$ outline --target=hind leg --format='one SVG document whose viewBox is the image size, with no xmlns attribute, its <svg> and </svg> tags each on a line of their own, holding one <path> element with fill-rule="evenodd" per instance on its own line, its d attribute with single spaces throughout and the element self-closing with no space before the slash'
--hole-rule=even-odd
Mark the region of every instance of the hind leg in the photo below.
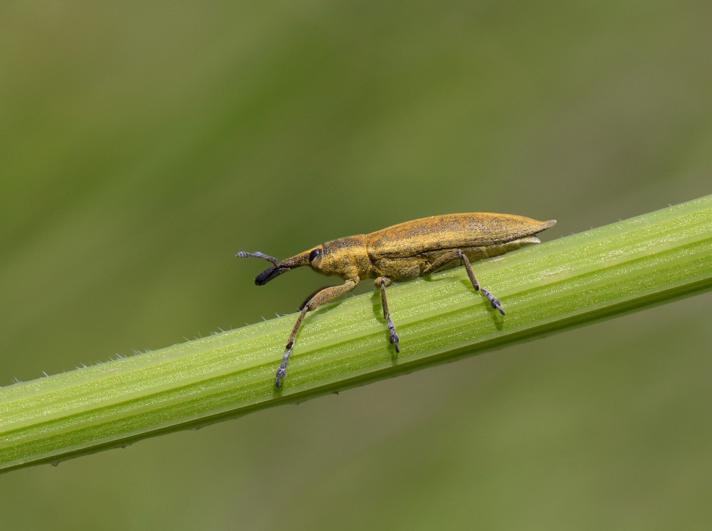
<svg viewBox="0 0 712 531">
<path fill-rule="evenodd" d="M 505 315 L 505 312 L 501 303 L 490 291 L 480 285 L 476 278 L 469 259 L 464 251 L 460 249 L 455 249 L 445 252 L 436 258 L 422 273 L 425 274 L 435 271 L 457 259 L 459 259 L 464 267 L 475 291 L 479 291 L 487 298 L 490 303 L 500 314 Z"/>
</svg>

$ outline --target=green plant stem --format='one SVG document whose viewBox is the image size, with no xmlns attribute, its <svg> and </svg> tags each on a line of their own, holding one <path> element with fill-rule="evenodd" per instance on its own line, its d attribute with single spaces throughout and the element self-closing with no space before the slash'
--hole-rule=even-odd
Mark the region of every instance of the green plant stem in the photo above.
<svg viewBox="0 0 712 531">
<path fill-rule="evenodd" d="M 500 317 L 471 287 L 462 267 L 389 288 L 389 302 L 401 339 L 401 354 L 396 356 L 390 345 L 377 294 L 363 294 L 325 307 L 308 316 L 297 343 L 282 393 L 274 389 L 275 372 L 296 315 L 290 315 L 166 348 L 57 375 L 0 388 L 0 470 L 50 461 L 121 445 L 156 434 L 196 426 L 273 405 L 338 390 L 545 333 L 706 290 L 712 288 L 712 195 L 475 264 L 480 283 L 494 292 L 506 307 L 507 317 Z"/>
</svg>

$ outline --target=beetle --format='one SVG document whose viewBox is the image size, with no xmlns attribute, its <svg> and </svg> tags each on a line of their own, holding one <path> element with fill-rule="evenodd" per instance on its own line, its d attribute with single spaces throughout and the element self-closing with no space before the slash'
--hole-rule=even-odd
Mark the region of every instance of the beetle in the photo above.
<svg viewBox="0 0 712 531">
<path fill-rule="evenodd" d="M 288 339 L 275 382 L 277 389 L 281 388 L 298 333 L 308 312 L 353 290 L 363 278 L 375 278 L 375 287 L 379 290 L 384 319 L 388 327 L 390 340 L 396 351 L 400 353 L 400 340 L 388 307 L 386 288 L 394 281 L 408 280 L 462 263 L 475 291 L 480 292 L 501 315 L 506 315 L 503 305 L 489 290 L 481 286 L 475 276 L 470 262 L 503 254 L 528 245 L 541 243 L 535 235 L 555 224 L 556 220 L 540 221 L 519 215 L 483 212 L 472 212 L 431 216 L 401 223 L 367 234 L 361 234 L 335 239 L 308 249 L 284 260 L 259 252 L 237 251 L 236 256 L 242 258 L 254 257 L 269 261 L 273 265 L 255 277 L 255 284 L 262 286 L 282 274 L 297 267 L 308 266 L 319 273 L 339 276 L 344 280 L 343 284 L 323 288 L 310 295 L 299 308 L 300 313 Z"/>
</svg>

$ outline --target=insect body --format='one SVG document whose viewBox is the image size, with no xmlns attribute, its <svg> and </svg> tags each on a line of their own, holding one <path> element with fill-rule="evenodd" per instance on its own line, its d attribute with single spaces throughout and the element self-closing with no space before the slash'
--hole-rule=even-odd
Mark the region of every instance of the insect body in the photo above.
<svg viewBox="0 0 712 531">
<path fill-rule="evenodd" d="M 342 284 L 321 289 L 306 299 L 300 307 L 300 313 L 289 337 L 282 360 L 276 375 L 276 388 L 281 387 L 298 332 L 307 313 L 328 302 L 350 291 L 364 278 L 375 278 L 375 286 L 380 292 L 383 314 L 389 330 L 390 340 L 396 351 L 400 351 L 399 337 L 389 311 L 385 288 L 394 281 L 407 280 L 459 264 L 464 266 L 475 291 L 481 292 L 495 309 L 504 315 L 505 311 L 501 303 L 493 294 L 478 283 L 471 265 L 472 261 L 503 254 L 527 245 L 541 243 L 534 235 L 554 225 L 557 220 L 539 221 L 523 216 L 493 213 L 460 213 L 422 218 L 392 226 L 375 232 L 336 239 L 306 250 L 282 261 L 260 252 L 239 251 L 235 256 L 262 258 L 273 264 L 255 278 L 256 285 L 263 285 L 286 271 L 303 266 L 309 266 L 316 271 L 328 275 L 337 275 L 345 279 Z"/>
</svg>

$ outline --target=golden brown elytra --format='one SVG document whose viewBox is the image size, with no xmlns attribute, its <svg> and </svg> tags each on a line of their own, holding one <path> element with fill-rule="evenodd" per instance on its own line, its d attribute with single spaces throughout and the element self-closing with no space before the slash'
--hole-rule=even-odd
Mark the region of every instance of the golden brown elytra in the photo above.
<svg viewBox="0 0 712 531">
<path fill-rule="evenodd" d="M 374 232 L 341 238 L 321 244 L 281 261 L 264 253 L 240 251 L 235 256 L 262 258 L 274 264 L 255 278 L 256 285 L 263 285 L 279 275 L 294 268 L 308 265 L 318 273 L 341 276 L 345 281 L 341 285 L 326 287 L 309 296 L 300 307 L 300 313 L 289 337 L 281 363 L 277 371 L 275 385 L 281 387 L 297 335 L 306 313 L 352 290 L 362 278 L 375 278 L 375 285 L 380 291 L 383 312 L 396 353 L 400 351 L 399 338 L 389 311 L 385 289 L 392 281 L 407 280 L 462 263 L 475 290 L 480 291 L 501 314 L 505 314 L 502 304 L 491 292 L 479 285 L 471 265 L 472 261 L 500 255 L 527 245 L 541 243 L 534 235 L 554 225 L 557 220 L 539 221 L 519 215 L 480 212 L 440 215 L 412 220 Z"/>
</svg>

